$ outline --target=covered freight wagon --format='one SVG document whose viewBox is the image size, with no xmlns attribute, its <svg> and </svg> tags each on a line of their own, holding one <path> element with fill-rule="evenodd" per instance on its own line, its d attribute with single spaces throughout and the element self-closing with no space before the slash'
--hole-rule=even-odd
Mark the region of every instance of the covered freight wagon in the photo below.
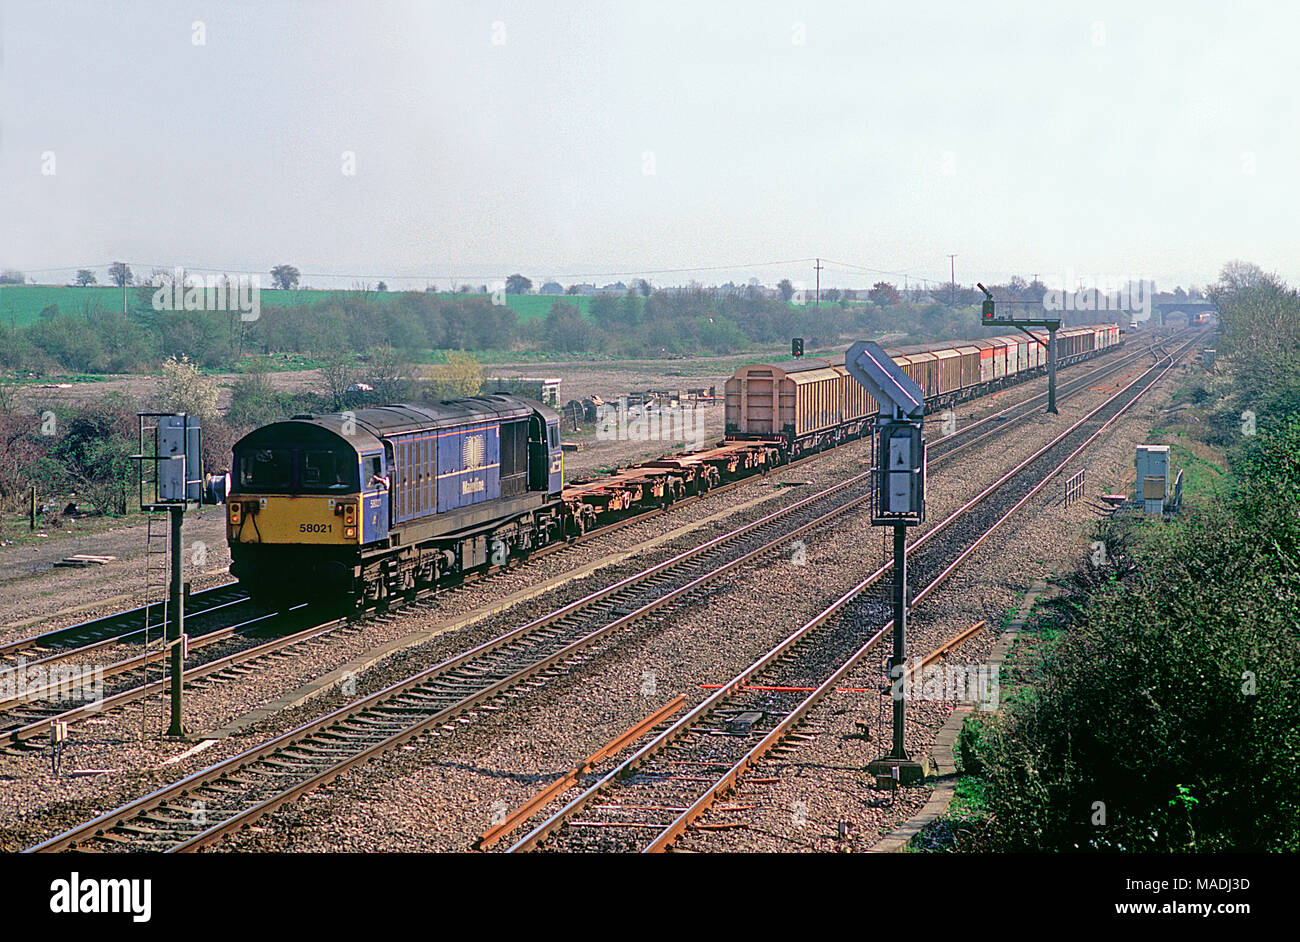
<svg viewBox="0 0 1300 942">
<path fill-rule="evenodd" d="M 794 363 L 754 365 L 740 368 L 725 384 L 725 429 L 727 438 L 784 440 L 796 451 L 828 443 L 854 433 L 850 426 L 865 428 L 868 417 L 878 411 L 875 401 L 843 367 L 826 360 L 809 358 Z"/>
</svg>

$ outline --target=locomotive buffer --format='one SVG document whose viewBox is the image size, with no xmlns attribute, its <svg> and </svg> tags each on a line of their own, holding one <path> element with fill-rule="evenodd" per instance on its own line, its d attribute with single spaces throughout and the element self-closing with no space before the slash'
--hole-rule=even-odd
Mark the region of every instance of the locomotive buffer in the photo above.
<svg viewBox="0 0 1300 942">
<path fill-rule="evenodd" d="M 906 570 L 906 528 L 924 521 L 925 445 L 923 438 L 924 397 L 921 389 L 878 344 L 868 341 L 855 343 L 846 354 L 845 369 L 880 403 L 878 439 L 876 492 L 873 504 L 873 526 L 893 526 L 894 561 L 893 566 L 893 652 L 888 664 L 893 700 L 893 742 L 891 751 L 868 765 L 868 771 L 878 775 L 889 775 L 905 785 L 923 779 L 926 768 L 909 756 L 904 745 L 905 701 L 901 684 L 906 658 L 907 579 Z"/>
</svg>

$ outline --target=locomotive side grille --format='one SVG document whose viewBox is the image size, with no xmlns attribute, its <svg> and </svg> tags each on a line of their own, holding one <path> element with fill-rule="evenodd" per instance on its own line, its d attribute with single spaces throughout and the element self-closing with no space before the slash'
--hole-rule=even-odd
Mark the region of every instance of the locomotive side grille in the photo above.
<svg viewBox="0 0 1300 942">
<path fill-rule="evenodd" d="M 528 420 L 503 424 L 500 428 L 500 480 L 502 497 L 513 497 L 523 494 L 527 488 L 528 473 L 527 456 L 527 432 Z"/>
</svg>

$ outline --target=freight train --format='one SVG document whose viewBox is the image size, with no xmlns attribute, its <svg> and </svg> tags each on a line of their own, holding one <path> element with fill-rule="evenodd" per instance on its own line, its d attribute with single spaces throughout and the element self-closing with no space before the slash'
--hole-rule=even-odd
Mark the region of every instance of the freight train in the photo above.
<svg viewBox="0 0 1300 942">
<path fill-rule="evenodd" d="M 333 414 L 303 414 L 256 429 L 235 443 L 226 509 L 232 573 L 249 593 L 269 600 L 344 597 L 362 605 L 437 585 L 490 565 L 497 566 L 616 519 L 663 506 L 726 482 L 869 434 L 877 404 L 840 364 L 809 358 L 792 363 L 745 366 L 726 382 L 725 439 L 712 448 L 669 456 L 608 474 L 564 483 L 558 414 L 547 406 L 512 395 L 493 394 L 443 402 L 436 406 L 393 405 Z M 1039 344 L 1015 336 L 892 350 L 893 359 L 924 389 L 928 409 L 941 408 L 1044 372 L 1046 360 Z M 1059 331 L 1058 363 L 1063 367 L 1119 344 L 1119 328 L 1109 325 Z"/>
<path fill-rule="evenodd" d="M 849 375 L 843 364 L 815 358 L 802 358 L 792 363 L 755 365 L 741 368 L 726 384 L 725 434 L 728 439 L 778 441 L 789 458 L 835 445 L 862 434 L 879 408 L 873 398 Z M 1032 331 L 1042 344 L 1023 334 L 969 341 L 887 348 L 886 353 L 923 389 L 928 413 L 1047 372 L 1046 331 Z M 1057 366 L 1067 366 L 1120 344 L 1118 325 L 1098 325 L 1057 331 Z"/>
</svg>

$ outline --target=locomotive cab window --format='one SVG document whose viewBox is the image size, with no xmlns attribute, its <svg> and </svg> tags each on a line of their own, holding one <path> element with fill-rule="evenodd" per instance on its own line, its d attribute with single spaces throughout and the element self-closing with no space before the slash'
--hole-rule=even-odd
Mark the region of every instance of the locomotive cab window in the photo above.
<svg viewBox="0 0 1300 942">
<path fill-rule="evenodd" d="M 241 490 L 254 493 L 283 492 L 290 490 L 292 481 L 292 451 L 286 448 L 258 448 L 241 454 L 239 462 L 239 481 Z"/>
<path fill-rule="evenodd" d="M 375 485 L 375 478 L 381 474 L 381 460 L 379 455 L 374 455 L 363 458 L 363 462 L 365 481 L 365 486 L 370 487 Z"/>
<path fill-rule="evenodd" d="M 299 469 L 299 491 L 306 493 L 328 493 L 354 491 L 358 489 L 356 458 L 354 453 L 340 449 L 306 448 L 300 452 Z"/>
<path fill-rule="evenodd" d="M 550 448 L 553 451 L 558 450 L 560 446 L 558 430 L 558 425 L 548 425 Z"/>
</svg>

